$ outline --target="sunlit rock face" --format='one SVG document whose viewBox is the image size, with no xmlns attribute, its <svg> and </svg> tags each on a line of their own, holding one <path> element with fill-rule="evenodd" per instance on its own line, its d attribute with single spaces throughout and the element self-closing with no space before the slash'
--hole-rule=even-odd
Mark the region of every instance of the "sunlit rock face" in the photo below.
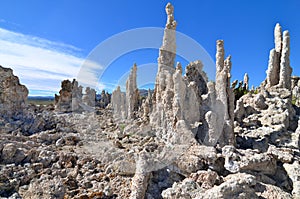
<svg viewBox="0 0 300 199">
<path fill-rule="evenodd" d="M 83 103 L 87 105 L 88 106 L 93 107 L 95 106 L 96 94 L 96 93 L 95 89 L 88 87 L 87 87 L 85 91 L 85 95 L 83 95 L 82 99 Z"/>
<path fill-rule="evenodd" d="M 159 52 L 158 63 L 158 70 L 153 97 L 153 105 L 152 112 L 150 115 L 150 123 L 155 126 L 167 129 L 176 129 L 177 122 L 181 120 L 185 122 L 189 129 L 192 129 L 196 123 L 200 121 L 200 117 L 201 95 L 207 92 L 206 82 L 207 80 L 206 74 L 202 70 L 203 66 L 200 61 L 196 61 L 189 64 L 186 68 L 185 76 L 182 76 L 182 67 L 180 63 L 177 64 L 176 68 L 174 67 L 176 51 L 176 36 L 175 32 L 176 26 L 176 22 L 174 19 L 174 9 L 171 4 L 167 4 L 166 9 L 167 17 L 167 23 L 164 32 L 163 42 Z"/>
<path fill-rule="evenodd" d="M 135 112 L 138 111 L 139 105 L 139 94 L 137 86 L 137 66 L 135 63 L 131 70 L 131 72 L 126 83 L 126 96 L 127 112 L 127 118 L 129 119 L 133 119 L 136 117 Z"/>
<path fill-rule="evenodd" d="M 127 117 L 126 99 L 126 94 L 121 91 L 120 87 L 119 85 L 115 91 L 113 91 L 111 98 L 111 102 L 113 110 L 113 114 L 115 119 L 126 119 Z"/>
<path fill-rule="evenodd" d="M 61 90 L 59 91 L 59 95 L 55 95 L 55 111 L 64 113 L 71 112 L 94 112 L 95 110 L 94 108 L 96 104 L 96 93 L 95 89 L 88 87 L 85 88 L 85 92 L 83 95 L 83 87 L 80 85 L 78 83 L 74 78 L 73 81 L 67 80 L 63 80 L 61 83 Z M 105 104 L 103 101 L 102 106 L 107 106 Z M 105 99 L 108 100 L 110 99 Z"/>
<path fill-rule="evenodd" d="M 291 79 L 292 69 L 290 65 L 290 36 L 288 31 L 284 31 L 282 34 L 282 29 L 279 23 L 277 23 L 274 30 L 274 38 L 275 48 L 274 48 L 270 51 L 268 67 L 266 80 L 262 84 L 265 88 L 269 88 L 277 85 L 282 88 L 291 89 Z"/>
<path fill-rule="evenodd" d="M 14 75 L 12 69 L 6 68 L 0 66 L 0 114 L 5 117 L 7 116 L 8 117 L 22 113 L 24 108 L 26 107 L 27 98 L 28 94 L 28 90 L 25 86 L 20 84 L 19 79 L 18 77 Z"/>
<path fill-rule="evenodd" d="M 56 98 L 56 111 L 53 105 L 46 106 L 30 104 L 25 107 L 28 91 L 13 74 L 11 69 L 0 67 L 0 198 L 128 198 L 133 199 L 150 198 L 178 199 L 191 198 L 299 198 L 300 188 L 300 120 L 299 98 L 300 77 L 290 77 L 289 58 L 289 36 L 287 32 L 282 33 L 279 23 L 275 29 L 275 47 L 271 52 L 268 75 L 261 88 L 249 90 L 249 78 L 246 73 L 243 81 L 235 80 L 230 88 L 231 74 L 231 56 L 225 58 L 224 41 L 218 40 L 216 44 L 216 82 L 208 81 L 201 61 L 192 61 L 184 69 L 179 62 L 174 68 L 176 49 L 174 9 L 170 3 L 166 5 L 167 21 L 162 44 L 159 54 L 155 90 L 140 94 L 137 87 L 137 65 L 133 66 L 128 78 L 125 93 L 118 86 L 111 96 L 103 91 L 97 101 L 95 114 L 85 112 L 92 111 L 97 93 L 91 88 L 87 87 L 84 93 L 76 81 L 63 80 L 60 94 Z M 241 94 L 234 103 L 233 89 Z"/>
<path fill-rule="evenodd" d="M 141 105 L 139 97 L 139 92 L 137 86 L 137 66 L 135 63 L 132 68 L 128 78 L 126 82 L 126 91 L 125 93 L 121 92 L 119 85 L 115 91 L 113 91 L 111 99 L 112 107 L 114 111 L 114 117 L 117 119 L 135 119 L 138 117 L 137 112 L 141 107 Z"/>
</svg>

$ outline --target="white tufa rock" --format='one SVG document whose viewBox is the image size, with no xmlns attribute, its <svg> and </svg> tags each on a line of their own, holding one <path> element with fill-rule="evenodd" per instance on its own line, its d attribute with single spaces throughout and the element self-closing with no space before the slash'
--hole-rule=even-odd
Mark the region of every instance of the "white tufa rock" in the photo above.
<svg viewBox="0 0 300 199">
<path fill-rule="evenodd" d="M 13 73 L 12 69 L 6 68 L 0 66 L 0 115 L 3 115 L 9 117 L 17 114 L 22 113 L 26 106 L 27 102 L 28 90 L 25 86 L 20 84 L 19 79 L 18 77 L 13 75 Z"/>
<path fill-rule="evenodd" d="M 289 33 L 288 31 L 284 31 L 283 34 L 283 42 L 281 55 L 280 66 L 280 73 L 279 86 L 283 88 L 291 89 L 291 79 L 292 69 L 290 66 L 290 58 L 289 60 L 290 52 L 290 38 Z"/>
<path fill-rule="evenodd" d="M 281 53 L 282 45 L 282 29 L 279 23 L 277 23 L 274 30 L 274 36 L 275 50 L 277 53 Z"/>
<path fill-rule="evenodd" d="M 125 93 L 121 92 L 120 86 L 118 86 L 116 90 L 112 93 L 111 101 L 113 110 L 113 114 L 116 119 L 126 119 L 127 115 L 126 102 L 126 97 Z"/>
<path fill-rule="evenodd" d="M 231 56 L 229 56 L 224 60 L 224 47 L 224 43 L 221 39 L 217 41 L 216 65 L 217 70 L 216 73 L 216 83 L 215 87 L 216 93 L 216 97 L 217 99 L 223 107 L 217 106 L 220 110 L 215 110 L 219 115 L 223 112 L 224 116 L 219 116 L 218 120 L 220 125 L 222 123 L 224 124 L 223 129 L 223 137 L 219 142 L 226 144 L 233 144 L 235 143 L 233 131 L 234 111 L 234 95 L 232 90 L 230 86 L 230 81 L 231 75 L 230 73 L 232 64 L 231 63 Z"/>
<path fill-rule="evenodd" d="M 247 73 L 245 73 L 244 78 L 244 85 L 246 90 L 249 90 L 249 77 Z"/>
<path fill-rule="evenodd" d="M 134 66 L 132 68 L 129 76 L 126 83 L 126 99 L 127 117 L 128 119 L 132 119 L 135 117 L 134 112 L 137 111 L 138 108 L 139 94 L 137 86 L 137 79 L 136 81 L 137 75 L 137 66 L 135 63 Z"/>
<path fill-rule="evenodd" d="M 266 87 L 267 88 L 278 85 L 279 87 L 284 88 L 291 89 L 291 79 L 292 69 L 290 66 L 290 62 L 289 58 L 290 54 L 290 38 L 289 33 L 288 31 L 284 31 L 282 36 L 281 30 L 282 32 L 281 26 L 277 23 L 275 27 L 274 34 L 275 48 L 270 51 L 269 61 L 268 64 L 267 77 L 265 81 Z"/>
<path fill-rule="evenodd" d="M 270 51 L 269 60 L 267 74 L 267 80 L 266 78 L 267 84 L 267 88 L 270 87 L 277 85 L 279 82 L 279 72 L 280 68 L 279 63 L 279 53 L 274 49 L 273 49 Z"/>
</svg>

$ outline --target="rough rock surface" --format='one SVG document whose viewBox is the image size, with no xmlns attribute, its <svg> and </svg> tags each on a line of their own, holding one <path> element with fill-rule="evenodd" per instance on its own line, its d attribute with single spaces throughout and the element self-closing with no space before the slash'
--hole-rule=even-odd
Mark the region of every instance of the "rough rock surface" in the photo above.
<svg viewBox="0 0 300 199">
<path fill-rule="evenodd" d="M 99 106 L 101 108 L 105 108 L 107 107 L 110 102 L 111 104 L 111 94 L 110 94 L 107 92 L 104 91 L 106 90 L 102 90 L 100 97 L 100 99 L 101 100 L 97 101 L 97 106 Z"/>
<path fill-rule="evenodd" d="M 244 78 L 244 84 L 245 90 L 249 90 L 249 77 L 247 73 L 245 73 Z"/>
<path fill-rule="evenodd" d="M 27 98 L 28 94 L 28 90 L 25 86 L 20 84 L 19 79 L 18 77 L 13 75 L 13 73 L 12 69 L 6 68 L 0 66 L 0 115 L 3 115 L 9 117 L 16 115 L 23 112 L 23 110 L 26 106 Z"/>
<path fill-rule="evenodd" d="M 208 133 L 205 137 L 204 141 L 210 145 L 214 145 L 218 142 L 222 145 L 231 144 L 235 144 L 233 132 L 234 110 L 234 97 L 232 88 L 230 86 L 231 57 L 229 56 L 224 61 L 224 42 L 221 40 L 217 40 L 216 66 L 216 81 L 215 85 L 210 83 L 208 90 L 208 98 L 210 98 L 208 103 L 209 111 L 205 115 L 205 121 L 208 125 Z"/>
<path fill-rule="evenodd" d="M 136 66 L 134 66 L 128 80 L 126 93 L 122 93 L 119 87 L 112 93 L 110 105 L 103 109 L 109 102 L 110 96 L 102 91 L 100 102 L 96 103 L 95 112 L 80 111 L 69 113 L 70 110 L 88 110 L 96 96 L 92 89 L 88 90 L 85 97 L 82 96 L 82 89 L 77 82 L 64 81 L 60 93 L 56 98 L 56 112 L 53 106 L 25 105 L 27 92 L 16 93 L 15 91 L 27 91 L 9 69 L 0 68 L 0 96 L 2 109 L 12 114 L 0 115 L 0 198 L 76 198 L 137 198 L 157 199 L 168 198 L 278 198 L 300 198 L 300 174 L 299 170 L 300 152 L 300 109 L 294 99 L 298 91 L 300 78 L 293 77 L 290 86 L 289 53 L 289 38 L 287 33 L 281 34 L 280 25 L 275 26 L 275 45 L 269 65 L 267 78 L 260 88 L 252 91 L 247 90 L 247 78 L 240 82 L 235 81 L 230 88 L 230 77 L 231 63 L 230 56 L 224 60 L 225 55 L 223 41 L 217 41 L 216 66 L 216 83 L 208 82 L 201 61 L 191 62 L 186 68 L 183 76 L 180 62 L 175 68 L 176 47 L 174 9 L 170 3 L 166 5 L 167 20 L 162 45 L 159 52 L 158 69 L 154 93 L 149 89 L 148 96 L 139 101 L 136 83 Z M 7 100 L 12 97 L 18 99 L 12 102 Z M 16 115 L 14 104 L 19 108 Z M 234 95 L 238 98 L 234 104 Z"/>
<path fill-rule="evenodd" d="M 293 183 L 293 189 L 292 193 L 294 198 L 300 198 L 300 166 L 299 161 L 300 160 L 296 161 L 292 164 L 285 163 L 283 166 L 285 169 L 288 175 L 292 181 Z"/>
<path fill-rule="evenodd" d="M 55 95 L 55 109 L 61 112 L 69 112 L 76 111 L 80 109 L 79 104 L 81 102 L 82 98 L 82 87 L 77 85 L 79 84 L 78 83 L 74 78 L 73 81 L 67 80 L 62 81 L 61 86 L 61 90 L 59 91 L 59 95 Z"/>
<path fill-rule="evenodd" d="M 114 117 L 119 119 L 123 119 L 127 118 L 126 98 L 126 94 L 122 92 L 120 86 L 118 86 L 116 90 L 113 91 L 111 99 L 112 106 L 114 113 Z"/>
<path fill-rule="evenodd" d="M 272 87 L 277 85 L 282 88 L 291 89 L 291 79 L 292 69 L 290 66 L 290 58 L 289 60 L 290 52 L 290 39 L 289 32 L 287 31 L 281 32 L 282 30 L 281 26 L 277 23 L 275 27 L 274 34 L 275 48 L 270 51 L 269 61 L 267 73 L 267 77 L 265 82 L 262 86 L 266 85 L 266 88 Z"/>
<path fill-rule="evenodd" d="M 126 83 L 126 101 L 127 113 L 127 117 L 128 119 L 132 119 L 135 118 L 135 111 L 137 111 L 139 106 L 139 94 L 137 86 L 137 79 L 136 81 L 137 75 L 137 66 L 135 63 L 131 70 L 131 72 Z"/>
<path fill-rule="evenodd" d="M 85 96 L 84 94 L 82 98 L 83 104 L 84 102 L 87 106 L 94 107 L 95 105 L 96 97 L 96 93 L 95 89 L 91 89 L 90 87 L 87 87 L 85 91 Z"/>
<path fill-rule="evenodd" d="M 85 94 L 82 93 L 83 88 L 80 84 L 79 86 L 78 83 L 74 78 L 73 81 L 67 80 L 63 80 L 61 84 L 61 90 L 59 91 L 59 95 L 55 95 L 55 107 L 56 111 L 64 113 L 71 112 L 83 112 L 81 111 L 93 112 L 96 102 L 96 92 L 93 88 L 87 87 L 86 86 Z"/>
</svg>

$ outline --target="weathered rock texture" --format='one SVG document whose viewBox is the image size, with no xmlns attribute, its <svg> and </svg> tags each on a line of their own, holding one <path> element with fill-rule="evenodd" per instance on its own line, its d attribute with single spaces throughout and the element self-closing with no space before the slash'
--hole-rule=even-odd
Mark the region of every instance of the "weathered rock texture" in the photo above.
<svg viewBox="0 0 300 199">
<path fill-rule="evenodd" d="M 216 65 L 216 83 L 208 82 L 200 61 L 191 62 L 185 69 L 185 75 L 182 77 L 182 67 L 180 63 L 174 68 L 176 46 L 174 34 L 166 31 L 158 60 L 158 71 L 154 94 L 149 89 L 148 96 L 141 94 L 142 104 L 137 98 L 136 65 L 132 70 L 128 80 L 126 93 L 122 93 L 119 86 L 112 95 L 112 104 L 106 109 L 96 107 L 96 113 L 57 113 L 50 107 L 28 105 L 23 114 L 9 118 L 0 117 L 0 198 L 12 198 L 136 198 L 158 199 L 207 198 L 299 198 L 300 188 L 300 154 L 300 112 L 298 107 L 292 103 L 299 88 L 299 77 L 292 77 L 291 91 L 287 82 L 280 83 L 281 74 L 287 78 L 287 72 L 280 72 L 282 68 L 288 68 L 288 52 L 283 49 L 288 45 L 286 32 L 282 40 L 280 25 L 276 25 L 275 34 L 275 48 L 271 53 L 278 54 L 283 65 L 278 65 L 276 84 L 266 88 L 262 86 L 257 92 L 246 90 L 247 76 L 242 82 L 234 81 L 231 89 L 230 84 L 231 57 L 224 60 L 225 53 L 223 41 L 217 41 Z M 65 81 L 58 100 L 66 111 L 76 102 L 81 109 L 87 108 L 96 94 L 89 88 L 84 98 L 78 83 Z M 165 30 L 176 30 L 172 5 L 168 4 L 166 8 L 168 19 Z M 102 92 L 103 105 L 109 102 L 109 96 Z M 233 88 L 237 97 L 236 106 L 233 112 Z M 9 84 L 13 89 L 19 84 Z"/>
<path fill-rule="evenodd" d="M 111 101 L 111 93 L 110 95 L 107 91 L 106 93 L 105 90 L 102 90 L 100 97 L 100 100 L 96 102 L 98 102 L 98 106 L 101 108 L 106 108 L 107 106 Z"/>
<path fill-rule="evenodd" d="M 83 88 L 82 86 L 78 85 L 78 83 L 74 78 L 73 81 L 67 80 L 62 81 L 61 86 L 61 90 L 59 91 L 59 95 L 55 95 L 55 107 L 56 111 L 65 113 L 70 112 L 82 112 L 84 111 L 89 112 L 93 112 L 94 110 L 96 98 L 96 91 L 93 89 L 89 87 L 86 88 L 84 96 L 82 92 Z"/>
<path fill-rule="evenodd" d="M 244 78 L 244 88 L 245 90 L 249 90 L 249 77 L 247 73 L 245 73 Z"/>
<path fill-rule="evenodd" d="M 293 88 L 293 93 L 299 93 L 298 79 L 294 77 L 291 83 L 291 69 L 289 65 L 289 36 L 287 32 L 281 33 L 281 27 L 276 24 L 275 33 L 275 47 L 270 54 L 268 74 L 267 78 L 260 89 L 249 91 L 249 78 L 246 73 L 243 81 L 235 81 L 230 85 L 232 63 L 230 55 L 225 59 L 224 43 L 221 39 L 217 41 L 216 64 L 216 83 L 209 82 L 203 70 L 201 61 L 192 62 L 186 67 L 184 76 L 180 62 L 174 67 L 176 51 L 176 41 L 175 34 L 176 24 L 173 13 L 173 6 L 169 3 L 166 8 L 168 18 L 158 59 L 158 69 L 153 96 L 150 92 L 140 105 L 136 97 L 136 69 L 134 65 L 127 83 L 126 94 L 121 92 L 119 87 L 113 94 L 112 103 L 115 115 L 123 118 L 122 122 L 129 125 L 117 130 L 115 145 L 120 149 L 128 147 L 128 138 L 123 134 L 135 132 L 135 135 L 151 135 L 150 140 L 155 140 L 156 145 L 149 141 L 143 149 L 138 150 L 134 157 L 133 163 L 125 163 L 127 170 L 121 172 L 133 175 L 131 183 L 131 198 L 259 198 L 287 198 L 298 197 L 299 158 L 300 130 L 298 123 L 298 116 L 292 104 L 292 94 L 289 88 Z M 143 118 L 134 118 L 138 115 Z M 131 150 L 130 154 L 135 153 Z"/>
<path fill-rule="evenodd" d="M 96 97 L 96 93 L 95 89 L 91 89 L 90 87 L 87 87 L 85 91 L 85 95 L 83 95 L 82 100 L 82 102 L 89 106 L 94 107 L 95 105 Z"/>
<path fill-rule="evenodd" d="M 12 69 L 6 68 L 0 66 L 0 115 L 7 116 L 5 117 L 10 117 L 22 113 L 26 105 L 28 93 L 28 89 L 23 85 L 20 84 L 19 79 L 18 77 L 13 75 L 13 73 Z"/>
<path fill-rule="evenodd" d="M 119 85 L 115 91 L 114 90 L 111 97 L 111 101 L 114 114 L 114 117 L 118 119 L 126 119 L 127 117 L 126 97 L 125 93 L 121 92 L 121 89 Z"/>
<path fill-rule="evenodd" d="M 126 83 L 126 96 L 127 118 L 130 119 L 134 119 L 135 117 L 135 112 L 138 110 L 139 106 L 139 92 L 137 86 L 137 66 L 135 63 L 131 70 L 130 74 Z"/>
<path fill-rule="evenodd" d="M 277 85 L 282 88 L 291 89 L 291 79 L 292 69 L 290 66 L 290 62 L 289 58 L 290 54 L 290 38 L 289 33 L 288 31 L 284 31 L 282 37 L 282 30 L 281 26 L 277 23 L 275 27 L 274 33 L 275 41 L 275 48 L 270 51 L 269 61 L 267 73 L 267 77 L 265 83 L 267 88 Z"/>
<path fill-rule="evenodd" d="M 147 98 L 145 100 L 142 104 L 143 112 L 143 117 L 142 115 L 143 120 L 148 121 L 149 119 L 149 114 L 151 113 L 152 109 L 152 96 L 151 91 L 149 88 Z"/>
<path fill-rule="evenodd" d="M 202 75 L 205 73 L 202 70 L 203 66 L 201 62 L 197 61 L 189 64 L 186 69 L 186 73 L 184 77 L 182 77 L 182 68 L 179 62 L 175 70 L 174 66 L 176 49 L 176 41 L 175 34 L 176 22 L 174 21 L 173 10 L 174 10 L 172 5 L 168 4 L 166 8 L 168 19 L 165 29 L 162 47 L 160 49 L 158 61 L 158 70 L 153 97 L 153 110 L 150 116 L 150 121 L 154 126 L 161 127 L 165 129 L 176 129 L 176 123 L 181 120 L 184 121 L 189 128 L 200 121 L 200 110 L 201 94 L 206 93 L 207 92 L 206 83 L 207 77 Z"/>
<path fill-rule="evenodd" d="M 159 65 L 161 65 L 174 68 L 174 62 L 176 54 L 176 29 L 177 23 L 174 19 L 174 7 L 169 2 L 166 7 L 167 18 L 167 22 L 164 31 L 163 44 L 161 48 L 160 48 L 158 61 Z"/>
<path fill-rule="evenodd" d="M 79 84 L 78 83 L 74 78 L 73 81 L 67 80 L 62 81 L 61 86 L 61 90 L 59 91 L 59 95 L 55 95 L 55 109 L 61 112 L 68 112 L 75 111 L 79 110 L 79 104 L 82 100 L 82 87 L 77 85 Z"/>
<path fill-rule="evenodd" d="M 292 69 L 290 66 L 290 61 L 289 57 L 290 55 L 290 38 L 289 33 L 288 31 L 284 31 L 283 34 L 283 38 L 281 55 L 280 64 L 280 71 L 279 86 L 283 88 L 291 89 L 291 79 Z"/>
<path fill-rule="evenodd" d="M 115 118 L 122 119 L 136 119 L 137 115 L 137 111 L 138 111 L 141 105 L 141 103 L 139 97 L 139 91 L 137 87 L 137 66 L 135 63 L 132 68 L 128 78 L 126 82 L 126 93 L 122 92 L 119 86 L 117 88 L 112 94 L 112 100 L 111 100 L 114 111 L 114 114 Z"/>
<path fill-rule="evenodd" d="M 206 137 L 206 144 L 214 145 L 218 142 L 222 145 L 230 144 L 234 145 L 235 141 L 233 132 L 234 110 L 234 96 L 232 88 L 230 87 L 230 83 L 231 59 L 230 55 L 224 61 L 224 43 L 221 39 L 217 41 L 216 66 L 216 81 L 215 85 L 210 83 L 209 90 L 209 96 L 210 100 L 209 107 L 209 111 L 205 115 L 205 119 L 208 125 L 208 134 Z"/>
<path fill-rule="evenodd" d="M 293 104 L 299 107 L 300 107 L 300 80 L 299 82 L 300 77 L 294 76 L 292 76 L 291 79 L 291 84 L 292 96 L 292 100 Z"/>
</svg>

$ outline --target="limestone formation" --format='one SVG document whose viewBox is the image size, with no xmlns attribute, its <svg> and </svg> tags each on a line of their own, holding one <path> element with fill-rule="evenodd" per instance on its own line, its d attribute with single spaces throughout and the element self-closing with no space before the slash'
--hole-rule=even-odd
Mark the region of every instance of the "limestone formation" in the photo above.
<svg viewBox="0 0 300 199">
<path fill-rule="evenodd" d="M 180 63 L 177 64 L 176 69 L 174 67 L 176 48 L 176 43 L 175 32 L 176 24 L 173 17 L 173 7 L 168 3 L 167 8 L 168 21 L 165 30 L 162 46 L 160 49 L 158 61 L 158 70 L 153 97 L 153 105 L 152 112 L 150 115 L 150 122 L 155 126 L 167 129 L 171 129 L 175 127 L 177 122 L 181 120 L 185 122 L 191 129 L 198 126 L 196 124 L 200 122 L 200 117 L 201 95 L 207 93 L 207 88 L 206 84 L 207 80 L 206 74 L 202 70 L 203 66 L 200 61 L 196 61 L 189 64 L 186 68 L 186 72 L 183 78 L 182 73 L 182 68 Z M 173 21 L 171 26 L 171 21 Z"/>
<path fill-rule="evenodd" d="M 176 25 L 177 25 L 175 20 L 174 19 L 174 8 L 172 4 L 170 3 L 169 2 L 166 6 L 167 20 L 166 28 L 167 27 L 169 29 L 176 29 Z"/>
<path fill-rule="evenodd" d="M 59 95 L 55 95 L 55 107 L 57 111 L 62 112 L 68 112 L 81 110 L 80 109 L 79 103 L 80 104 L 82 100 L 82 87 L 77 85 L 79 84 L 78 83 L 74 78 L 73 81 L 67 80 L 62 81 L 61 86 L 61 90 L 59 91 Z"/>
<path fill-rule="evenodd" d="M 114 113 L 114 117 L 118 118 L 119 119 L 126 119 L 127 117 L 126 99 L 126 94 L 122 92 L 121 91 L 120 87 L 119 85 L 115 91 L 113 91 L 111 99 L 112 106 Z"/>
<path fill-rule="evenodd" d="M 127 117 L 129 119 L 134 119 L 135 117 L 135 111 L 139 110 L 138 109 L 139 103 L 139 94 L 137 86 L 137 79 L 136 81 L 137 75 L 137 66 L 135 63 L 134 66 L 132 68 L 129 76 L 126 83 L 126 99 Z"/>
<path fill-rule="evenodd" d="M 274 30 L 274 36 L 275 50 L 277 53 L 281 53 L 282 45 L 282 29 L 279 23 L 277 23 Z"/>
<path fill-rule="evenodd" d="M 91 89 L 90 87 L 86 87 L 85 94 L 82 98 L 82 102 L 86 104 L 88 106 L 94 107 L 95 106 L 96 94 L 96 93 L 95 89 Z"/>
<path fill-rule="evenodd" d="M 243 80 L 244 84 L 244 88 L 245 90 L 249 90 L 249 77 L 247 73 L 245 73 L 244 78 L 244 82 Z"/>
<path fill-rule="evenodd" d="M 293 188 L 292 195 L 293 193 L 293 198 L 300 198 L 300 180 L 299 182 L 300 174 L 300 166 L 299 161 L 300 160 L 296 161 L 292 164 L 285 163 L 283 166 L 285 169 L 290 178 L 293 182 Z"/>
<path fill-rule="evenodd" d="M 82 86 L 78 85 L 78 83 L 74 78 L 72 82 L 72 87 L 71 91 L 72 95 L 72 111 L 80 111 L 81 109 L 80 105 L 82 101 L 83 96 L 82 92 L 83 88 Z"/>
<path fill-rule="evenodd" d="M 154 92 L 148 89 L 148 96 L 139 93 L 136 83 L 136 64 L 132 69 L 126 84 L 126 92 L 122 92 L 119 86 L 113 93 L 110 106 L 104 108 L 110 101 L 110 95 L 103 90 L 95 106 L 96 114 L 83 111 L 89 110 L 96 98 L 95 91 L 88 87 L 83 97 L 81 88 L 76 81 L 63 80 L 60 96 L 56 96 L 56 112 L 53 105 L 46 106 L 30 104 L 26 105 L 27 90 L 12 73 L 10 69 L 0 68 L 0 198 L 129 198 L 136 199 L 145 198 L 149 199 L 158 198 L 171 199 L 194 198 L 282 198 L 286 199 L 300 198 L 300 108 L 296 98 L 299 94 L 300 86 L 299 77 L 292 77 L 290 82 L 289 55 L 289 38 L 286 32 L 282 36 L 279 24 L 275 28 L 275 47 L 271 52 L 267 79 L 258 90 L 249 91 L 248 78 L 246 74 L 243 82 L 235 81 L 230 87 L 231 56 L 225 59 L 224 41 L 217 41 L 216 65 L 216 82 L 208 81 L 201 62 L 195 61 L 188 64 L 183 75 L 183 68 L 179 62 L 174 68 L 176 47 L 174 33 L 176 26 L 173 13 L 173 6 L 168 3 L 166 10 L 168 17 L 158 61 L 158 70 Z M 234 111 L 233 90 L 236 97 L 236 106 Z M 75 108 L 79 111 L 75 113 L 65 113 Z M 9 113 L 13 113 L 11 117 L 7 117 Z"/>
<path fill-rule="evenodd" d="M 135 174 L 132 180 L 131 188 L 131 192 L 130 199 L 137 199 L 144 198 L 145 196 L 150 175 L 150 173 L 145 170 L 145 162 L 147 162 L 147 161 L 143 155 L 143 153 L 141 153 L 137 161 L 137 168 Z"/>
<path fill-rule="evenodd" d="M 126 93 L 122 93 L 119 86 L 117 88 L 112 94 L 111 101 L 114 111 L 114 115 L 116 118 L 129 119 L 135 119 L 137 116 L 137 112 L 139 109 L 141 105 L 139 97 L 139 91 L 137 87 L 137 79 L 136 81 L 137 75 L 137 66 L 135 63 L 132 68 L 128 78 L 126 82 Z"/>
<path fill-rule="evenodd" d="M 260 93 L 256 95 L 254 99 L 254 101 L 255 107 L 261 110 L 264 110 L 268 108 L 268 105 L 264 102 L 266 101 L 265 97 L 261 94 Z"/>
<path fill-rule="evenodd" d="M 223 114 L 222 118 L 218 118 L 219 122 L 224 123 L 222 135 L 224 137 L 219 141 L 223 141 L 228 144 L 235 144 L 233 132 L 234 109 L 234 97 L 233 92 L 230 86 L 230 80 L 231 74 L 230 76 L 231 66 L 231 56 L 227 57 L 224 61 L 224 43 L 221 39 L 217 41 L 216 65 L 216 83 L 215 87 L 216 93 L 216 99 L 224 106 L 218 110 L 214 110 L 218 112 L 223 112 Z"/>
<path fill-rule="evenodd" d="M 235 116 L 235 121 L 242 122 L 242 119 L 246 116 L 246 112 L 243 101 L 240 98 L 238 101 L 237 99 L 236 107 L 234 112 Z"/>
<path fill-rule="evenodd" d="M 192 62 L 187 65 L 185 75 L 185 79 L 189 82 L 195 82 L 195 84 L 197 88 L 197 94 L 200 96 L 204 94 L 207 94 L 207 87 L 206 83 L 208 82 L 208 79 L 205 72 L 203 72 L 203 65 L 201 61 L 199 60 Z"/>
<path fill-rule="evenodd" d="M 100 97 L 99 104 L 99 105 L 101 108 L 105 108 L 111 101 L 111 95 L 107 92 L 104 91 L 106 90 L 102 90 Z"/>
<path fill-rule="evenodd" d="M 2 115 L 5 117 L 10 117 L 22 113 L 26 106 L 28 93 L 28 90 L 24 85 L 20 84 L 18 76 L 14 76 L 12 69 L 6 68 L 0 66 L 0 115 Z"/>
<path fill-rule="evenodd" d="M 265 83 L 266 83 L 266 88 L 270 88 L 271 87 L 277 85 L 282 88 L 292 89 L 291 88 L 291 79 L 292 69 L 290 66 L 290 62 L 289 58 L 290 54 L 290 38 L 289 33 L 288 31 L 284 31 L 282 37 L 282 30 L 281 26 L 277 23 L 275 27 L 274 34 L 275 48 L 270 51 L 269 61 L 268 65 L 267 76 Z"/>
<path fill-rule="evenodd" d="M 292 76 L 291 79 L 292 80 L 291 83 L 292 97 L 292 101 L 296 106 L 300 107 L 300 80 L 299 82 L 300 77 L 294 76 Z"/>
<path fill-rule="evenodd" d="M 278 59 L 280 54 L 274 49 L 273 48 L 270 52 L 268 67 L 267 74 L 267 87 L 270 87 L 278 84 L 279 82 L 279 72 L 280 68 L 279 63 L 279 59 Z"/>
<path fill-rule="evenodd" d="M 55 95 L 55 107 L 56 111 L 61 112 L 67 113 L 68 112 L 94 112 L 95 103 L 96 97 L 96 92 L 95 90 L 88 87 L 86 88 L 85 95 L 83 95 L 82 91 L 83 87 L 80 85 L 78 85 L 78 83 L 74 78 L 73 81 L 67 80 L 62 81 L 61 86 L 61 90 L 59 91 L 59 95 Z"/>
<path fill-rule="evenodd" d="M 143 109 L 143 119 L 147 121 L 149 120 L 149 115 L 152 109 L 152 97 L 150 89 L 149 88 L 147 97 L 142 105 Z"/>
<path fill-rule="evenodd" d="M 160 67 L 165 66 L 173 68 L 174 66 L 174 62 L 176 54 L 176 32 L 175 32 L 177 24 L 175 20 L 174 19 L 174 7 L 169 2 L 166 7 L 167 18 L 167 22 L 164 30 L 163 43 L 160 49 L 159 54 L 158 62 L 159 64 L 159 69 L 160 71 Z"/>
<path fill-rule="evenodd" d="M 280 71 L 279 86 L 283 88 L 291 89 L 291 79 L 292 69 L 290 66 L 290 62 L 289 58 L 290 54 L 290 38 L 289 33 L 288 31 L 284 31 L 283 34 L 283 38 L 281 55 L 280 64 Z"/>
</svg>

